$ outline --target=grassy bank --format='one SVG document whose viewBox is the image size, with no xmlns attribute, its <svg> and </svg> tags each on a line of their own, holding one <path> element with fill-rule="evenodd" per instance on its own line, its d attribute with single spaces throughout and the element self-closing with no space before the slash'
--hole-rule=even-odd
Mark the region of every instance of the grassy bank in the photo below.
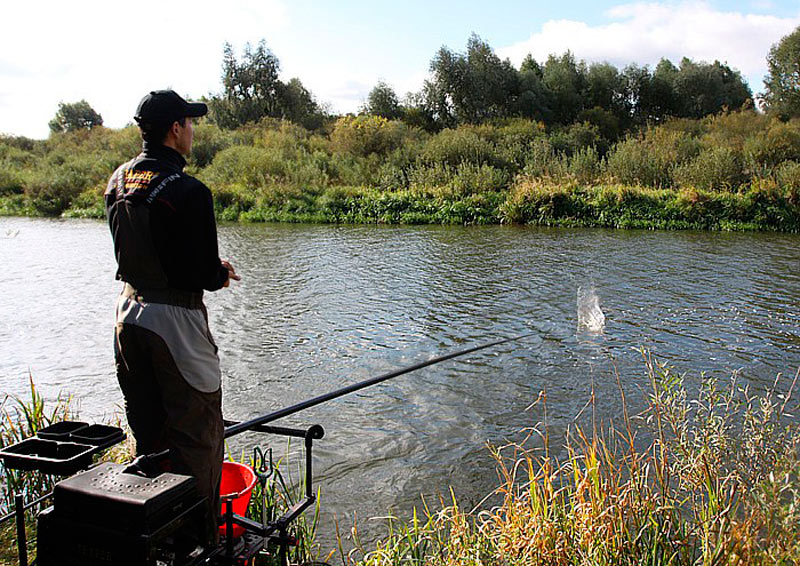
<svg viewBox="0 0 800 566">
<path fill-rule="evenodd" d="M 674 370 L 647 359 L 647 371 L 650 382 L 649 409 L 635 418 L 625 415 L 608 429 L 597 423 L 593 433 L 574 426 L 565 439 L 548 438 L 546 422 L 533 428 L 525 442 L 491 448 L 501 482 L 496 492 L 497 506 L 463 510 L 453 496 L 434 505 L 427 505 L 408 522 L 390 521 L 388 535 L 372 549 L 359 544 L 357 528 L 352 534 L 357 546 L 350 554 L 341 553 L 342 563 L 362 566 L 395 565 L 659 565 L 752 565 L 797 564 L 800 559 L 800 478 L 798 471 L 800 428 L 793 414 L 797 407 L 792 379 L 780 379 L 767 391 L 755 391 L 735 381 L 720 382 L 704 378 L 697 394 Z M 548 447 L 564 442 L 566 456 L 559 459 Z"/>
<path fill-rule="evenodd" d="M 518 119 L 428 133 L 399 122 L 372 116 L 343 117 L 312 132 L 292 123 L 272 120 L 234 130 L 222 130 L 211 124 L 199 124 L 188 171 L 205 181 L 214 191 L 219 219 L 244 222 L 282 221 L 287 222 L 487 224 L 510 223 L 545 225 L 639 228 L 800 231 L 800 121 L 782 122 L 747 110 L 698 120 L 672 120 L 616 140 L 588 122 L 548 130 L 540 123 Z M 135 127 L 113 130 L 99 128 L 55 135 L 41 141 L 15 137 L 0 137 L 0 215 L 102 217 L 102 192 L 111 170 L 137 153 L 141 144 Z"/>
</svg>

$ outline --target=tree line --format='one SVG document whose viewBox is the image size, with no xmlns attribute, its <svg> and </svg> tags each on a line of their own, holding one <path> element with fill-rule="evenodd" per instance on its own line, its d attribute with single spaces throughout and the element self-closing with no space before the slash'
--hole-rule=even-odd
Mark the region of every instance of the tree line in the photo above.
<svg viewBox="0 0 800 566">
<path fill-rule="evenodd" d="M 608 141 L 616 141 L 626 132 L 673 117 L 698 119 L 725 110 L 755 108 L 753 93 L 738 71 L 721 62 L 706 63 L 684 58 L 677 64 L 663 58 L 653 69 L 633 63 L 620 69 L 606 62 L 588 64 L 568 51 L 561 55 L 551 55 L 541 64 L 529 54 L 518 68 L 497 56 L 488 43 L 473 33 L 463 53 L 443 46 L 430 61 L 430 74 L 420 90 L 400 98 L 391 86 L 381 80 L 369 93 L 359 113 L 397 120 L 431 133 L 468 124 L 477 125 L 495 120 L 519 117 L 538 121 L 550 129 L 575 123 L 592 123 Z M 297 78 L 280 81 L 280 61 L 263 40 L 254 47 L 247 44 L 239 58 L 230 44 L 224 44 L 222 62 L 221 91 L 204 98 L 209 106 L 209 121 L 224 129 L 232 129 L 267 118 L 285 119 L 314 131 L 336 119 Z M 764 93 L 755 97 L 764 111 L 777 113 L 784 119 L 800 115 L 800 27 L 773 46 L 767 58 L 768 70 Z M 49 129 L 54 132 L 69 131 L 102 125 L 102 117 L 84 100 L 76 103 L 61 103 Z"/>
</svg>

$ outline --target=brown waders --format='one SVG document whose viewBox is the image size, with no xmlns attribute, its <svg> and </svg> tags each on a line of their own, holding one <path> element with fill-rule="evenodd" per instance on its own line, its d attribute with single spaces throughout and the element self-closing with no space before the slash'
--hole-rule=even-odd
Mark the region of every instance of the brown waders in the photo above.
<svg viewBox="0 0 800 566">
<path fill-rule="evenodd" d="M 169 471 L 194 476 L 197 480 L 200 494 L 207 500 L 207 542 L 214 542 L 218 539 L 216 520 L 219 513 L 219 488 L 223 455 L 224 431 L 221 407 L 221 386 L 214 391 L 204 392 L 189 383 L 181 371 L 168 342 L 159 334 L 148 328 L 148 319 L 158 315 L 157 328 L 170 323 L 169 317 L 182 318 L 186 316 L 206 318 L 205 307 L 188 308 L 179 306 L 149 303 L 127 285 L 118 303 L 115 348 L 117 376 L 124 396 L 127 419 L 136 441 L 136 456 L 170 450 Z M 195 325 L 180 325 L 180 319 L 176 325 L 185 334 L 197 329 L 199 336 L 183 336 L 186 342 L 199 344 L 199 349 L 208 348 L 211 337 L 205 324 L 205 331 Z M 212 376 L 206 383 L 213 383 L 213 376 L 219 374 L 218 360 L 216 366 L 207 369 Z M 186 352 L 174 347 L 180 356 L 187 357 Z M 193 360 L 189 360 L 182 365 L 188 368 Z M 212 342 L 214 358 L 216 358 L 216 347 Z"/>
</svg>

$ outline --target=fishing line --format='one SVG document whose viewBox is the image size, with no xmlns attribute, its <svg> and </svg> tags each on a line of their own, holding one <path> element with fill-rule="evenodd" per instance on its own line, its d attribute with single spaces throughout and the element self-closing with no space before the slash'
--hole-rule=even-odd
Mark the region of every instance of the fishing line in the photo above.
<svg viewBox="0 0 800 566">
<path fill-rule="evenodd" d="M 294 405 L 244 422 L 233 424 L 225 428 L 224 438 L 227 438 L 273 421 L 337 398 L 396 377 L 457 357 L 510 342 L 517 341 L 541 334 L 537 331 L 498 340 L 461 350 L 430 359 L 416 364 L 356 383 L 334 391 L 321 395 Z"/>
</svg>

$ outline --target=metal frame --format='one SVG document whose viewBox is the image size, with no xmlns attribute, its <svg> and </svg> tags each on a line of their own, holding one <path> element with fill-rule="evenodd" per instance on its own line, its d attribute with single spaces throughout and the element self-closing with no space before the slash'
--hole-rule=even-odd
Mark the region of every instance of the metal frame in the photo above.
<svg viewBox="0 0 800 566">
<path fill-rule="evenodd" d="M 257 424 L 246 429 L 254 432 L 299 438 L 304 439 L 305 453 L 305 494 L 303 498 L 287 510 L 284 514 L 267 525 L 262 524 L 233 513 L 232 499 L 226 499 L 223 503 L 226 532 L 231 533 L 234 523 L 244 528 L 246 532 L 258 536 L 264 544 L 268 540 L 278 543 L 279 548 L 279 560 L 281 564 L 288 564 L 288 546 L 292 541 L 288 534 L 289 525 L 295 520 L 309 507 L 315 504 L 316 498 L 313 487 L 313 441 L 322 439 L 325 433 L 323 427 L 319 425 L 313 425 L 306 429 L 300 429 L 267 425 L 263 424 Z M 224 561 L 216 563 L 223 565 L 234 565 L 238 557 L 234 555 L 234 537 L 227 537 L 225 543 L 225 554 L 220 558 Z M 234 427 L 240 423 L 233 421 L 225 421 L 226 427 Z"/>
</svg>

